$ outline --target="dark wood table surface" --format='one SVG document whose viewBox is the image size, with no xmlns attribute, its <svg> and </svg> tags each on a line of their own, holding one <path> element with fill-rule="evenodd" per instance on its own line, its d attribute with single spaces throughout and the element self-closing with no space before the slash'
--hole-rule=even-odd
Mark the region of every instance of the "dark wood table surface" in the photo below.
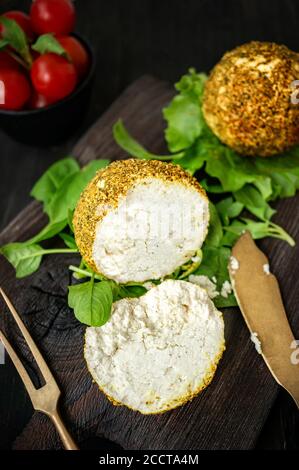
<svg viewBox="0 0 299 470">
<path fill-rule="evenodd" d="M 148 73 L 173 83 L 192 65 L 201 71 L 208 71 L 227 49 L 254 39 L 273 41 L 285 44 L 293 50 L 299 50 L 299 31 L 297 19 L 299 15 L 299 2 L 295 0 L 141 0 L 75 0 L 78 15 L 77 30 L 91 41 L 97 53 L 97 75 L 89 111 L 80 129 L 69 139 L 60 145 L 49 148 L 38 148 L 17 143 L 0 131 L 0 231 L 30 201 L 29 194 L 32 185 L 51 163 L 68 154 L 76 141 L 103 111 L 108 107 L 124 88 L 141 75 Z M 0 365 L 0 449 L 9 449 L 31 416 L 32 408 L 29 399 L 11 362 L 7 358 L 5 365 Z M 257 449 L 299 449 L 299 422 L 298 411 L 288 395 L 282 390 L 256 445 Z M 13 9 L 28 9 L 30 1 L 0 0 L 0 13 Z M 84 443 L 84 447 L 102 449 L 113 448 L 113 443 L 95 439 Z"/>
</svg>

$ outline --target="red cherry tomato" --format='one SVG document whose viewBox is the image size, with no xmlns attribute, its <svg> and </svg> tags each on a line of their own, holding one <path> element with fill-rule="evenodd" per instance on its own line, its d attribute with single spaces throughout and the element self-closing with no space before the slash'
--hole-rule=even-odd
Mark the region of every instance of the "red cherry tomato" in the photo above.
<svg viewBox="0 0 299 470">
<path fill-rule="evenodd" d="M 4 12 L 3 16 L 16 21 L 21 28 L 22 28 L 26 35 L 31 41 L 35 36 L 31 25 L 31 23 L 30 16 L 20 11 L 9 11 L 5 13 Z M 4 25 L 0 24 L 0 33 L 1 35 L 4 29 Z"/>
<path fill-rule="evenodd" d="M 31 23 L 35 32 L 40 35 L 47 33 L 52 33 L 58 35 L 67 35 L 74 29 L 75 21 L 75 9 L 71 0 L 35 0 L 32 4 L 30 13 Z"/>
<path fill-rule="evenodd" d="M 39 94 L 34 90 L 29 101 L 28 106 L 31 109 L 39 109 L 44 108 L 50 105 L 52 102 L 49 100 L 44 96 L 40 94 Z"/>
<path fill-rule="evenodd" d="M 4 51 L 0 51 L 0 69 L 6 68 L 13 69 L 19 69 L 20 67 L 17 61 L 14 60 L 9 54 Z"/>
<path fill-rule="evenodd" d="M 90 64 L 90 59 L 88 53 L 84 47 L 75 37 L 69 36 L 64 36 L 66 37 L 57 38 L 59 42 L 68 54 L 77 72 L 78 76 L 80 80 L 87 74 Z"/>
<path fill-rule="evenodd" d="M 30 98 L 31 91 L 29 82 L 26 77 L 20 70 L 14 69 L 5 68 L 0 70 L 0 108 L 3 109 L 17 110 L 21 109 Z"/>
<path fill-rule="evenodd" d="M 31 79 L 35 89 L 37 92 L 53 102 L 60 100 L 67 96 L 75 89 L 77 82 L 77 74 L 74 65 L 64 58 L 56 54 L 50 53 L 39 56 L 39 58 L 34 61 L 31 70 Z"/>
</svg>

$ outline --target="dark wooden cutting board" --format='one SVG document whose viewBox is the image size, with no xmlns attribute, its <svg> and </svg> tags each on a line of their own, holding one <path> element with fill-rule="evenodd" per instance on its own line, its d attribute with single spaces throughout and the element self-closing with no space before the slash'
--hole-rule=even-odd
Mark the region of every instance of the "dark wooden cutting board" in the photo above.
<svg viewBox="0 0 299 470">
<path fill-rule="evenodd" d="M 79 443 L 93 436 L 103 436 L 119 444 L 126 449 L 246 449 L 253 447 L 278 392 L 278 387 L 249 338 L 249 334 L 238 309 L 226 309 L 225 317 L 227 349 L 212 383 L 202 394 L 186 405 L 162 415 L 145 416 L 122 407 L 114 407 L 98 390 L 87 371 L 83 358 L 83 342 L 84 326 L 77 322 L 67 304 L 67 287 L 71 278 L 66 266 L 77 261 L 75 256 L 60 255 L 45 258 L 39 271 L 31 276 L 22 280 L 16 280 L 14 271 L 2 256 L 0 260 L 0 283 L 12 299 L 55 375 L 63 393 L 61 403 L 66 422 Z M 111 130 L 114 122 L 121 117 L 133 135 L 153 151 L 159 152 L 163 151 L 163 123 L 161 111 L 173 95 L 173 91 L 168 84 L 150 77 L 144 77 L 131 85 L 76 145 L 73 152 L 82 164 L 94 158 L 106 158 L 117 159 L 125 156 L 123 151 L 114 143 Z M 279 279 L 286 308 L 295 336 L 299 338 L 299 244 L 291 249 L 286 243 L 268 239 L 259 244 L 270 258 L 272 270 Z M 35 412 L 32 418 L 15 443 L 15 449 L 60 449 L 61 444 L 53 427 L 48 418 Z M 0 245 L 8 242 L 25 240 L 38 231 L 46 221 L 39 204 L 32 202 L 0 235 Z M 281 224 L 299 241 L 299 200 L 299 196 L 278 203 L 276 221 Z M 0 325 L 14 345 L 18 346 L 33 378 L 38 381 L 36 368 L 28 349 L 10 317 L 1 304 Z"/>
</svg>

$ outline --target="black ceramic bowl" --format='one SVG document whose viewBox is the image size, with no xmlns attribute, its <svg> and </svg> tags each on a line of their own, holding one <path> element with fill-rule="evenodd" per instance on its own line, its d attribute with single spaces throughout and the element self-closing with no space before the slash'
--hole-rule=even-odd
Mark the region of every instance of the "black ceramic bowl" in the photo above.
<svg viewBox="0 0 299 470">
<path fill-rule="evenodd" d="M 0 109 L 0 128 L 16 140 L 28 144 L 41 146 L 55 144 L 60 142 L 68 137 L 78 128 L 82 121 L 87 110 L 90 99 L 95 69 L 95 55 L 91 46 L 85 39 L 78 35 L 74 34 L 84 45 L 90 56 L 90 68 L 86 77 L 70 95 L 58 102 L 45 108 L 34 110 L 23 110 L 17 111 Z"/>
</svg>

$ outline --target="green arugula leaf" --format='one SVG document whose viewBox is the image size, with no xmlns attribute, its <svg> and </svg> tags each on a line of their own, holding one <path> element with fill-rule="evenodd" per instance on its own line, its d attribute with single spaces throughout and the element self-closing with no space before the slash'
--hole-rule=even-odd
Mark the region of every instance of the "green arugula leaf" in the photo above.
<svg viewBox="0 0 299 470">
<path fill-rule="evenodd" d="M 273 191 L 271 177 L 272 179 L 272 174 L 270 179 L 270 177 L 261 178 L 257 179 L 252 183 L 260 192 L 265 200 L 269 200 L 271 198 Z"/>
<path fill-rule="evenodd" d="M 295 196 L 295 195 L 299 188 L 299 176 L 295 175 L 296 174 L 285 172 L 287 173 L 272 173 L 271 178 L 272 178 L 273 194 L 272 200 L 274 200 L 278 198 L 282 198 Z"/>
<path fill-rule="evenodd" d="M 36 183 L 33 188 L 30 194 L 37 200 L 45 204 L 45 205 L 49 204 L 51 200 L 59 188 L 63 187 L 66 180 L 68 178 L 72 175 L 79 173 L 80 169 L 78 162 L 72 158 L 65 158 L 53 164 L 49 168 L 41 177 Z"/>
<path fill-rule="evenodd" d="M 90 281 L 79 284 L 73 286 L 69 286 L 68 303 L 70 307 L 74 309 L 75 316 L 80 322 L 90 326 L 101 326 L 107 322 L 110 317 L 113 299 L 113 295 L 111 285 L 109 281 L 95 282 L 93 277 Z"/>
<path fill-rule="evenodd" d="M 203 254 L 202 261 L 198 269 L 193 273 L 196 275 L 205 275 L 211 279 L 214 275 L 217 280 L 217 285 L 221 285 L 225 280 L 229 280 L 228 268 L 228 264 L 231 252 L 229 248 L 221 246 L 222 247 L 208 246 L 205 242 L 202 250 Z"/>
<path fill-rule="evenodd" d="M 201 263 L 198 269 L 193 273 L 196 275 L 202 275 L 206 276 L 211 280 L 216 277 L 217 285 L 217 290 L 221 293 L 221 288 L 224 282 L 229 280 L 228 266 L 229 260 L 231 253 L 230 249 L 222 246 L 218 247 L 214 247 L 204 244 L 203 249 L 203 258 Z M 225 298 L 220 295 L 214 298 L 213 301 L 217 308 L 228 307 L 232 307 L 237 305 L 236 299 L 233 294 L 229 294 L 227 298 Z"/>
<path fill-rule="evenodd" d="M 214 305 L 215 303 L 216 308 L 226 308 L 237 307 L 238 305 L 238 303 L 233 293 L 229 294 L 228 295 L 226 298 L 220 295 L 213 299 Z"/>
<path fill-rule="evenodd" d="M 180 159 L 183 155 L 183 153 L 180 153 L 167 156 L 168 155 L 156 155 L 149 152 L 142 146 L 132 137 L 130 135 L 124 126 L 122 120 L 118 120 L 113 127 L 113 135 L 115 140 L 122 149 L 123 149 L 131 156 L 142 159 L 150 160 L 154 159 L 163 161 L 164 160 Z"/>
<path fill-rule="evenodd" d="M 263 197 L 259 191 L 252 186 L 247 184 L 242 188 L 236 192 L 234 194 L 235 199 L 245 207 L 249 211 L 258 218 L 262 220 L 270 220 L 273 215 L 274 215 L 276 211 L 270 207 Z"/>
<path fill-rule="evenodd" d="M 8 18 L 4 16 L 0 16 L 0 23 L 4 26 L 2 34 L 3 38 L 11 48 L 15 50 L 24 60 L 27 66 L 30 67 L 32 63 L 32 58 L 30 52 L 27 38 L 22 28 L 18 24 L 15 20 Z"/>
<path fill-rule="evenodd" d="M 224 225 L 229 225 L 230 221 L 230 219 L 238 217 L 242 211 L 244 207 L 244 206 L 241 202 L 235 201 L 234 201 L 232 197 L 228 197 L 228 198 L 223 199 L 219 202 L 216 204 L 216 208 L 219 215 Z"/>
<path fill-rule="evenodd" d="M 261 174 L 266 174 L 270 176 L 274 172 L 291 172 L 291 174 L 294 170 L 297 174 L 299 167 L 299 146 L 297 145 L 282 154 L 270 157 L 271 158 L 263 158 L 259 157 L 253 158 L 254 165 L 258 169 Z"/>
<path fill-rule="evenodd" d="M 201 104 L 204 90 L 205 83 L 208 78 L 206 74 L 202 73 L 197 73 L 193 67 L 188 70 L 188 74 L 183 75 L 179 81 L 175 84 L 175 88 L 180 92 L 193 98 L 194 99 L 199 99 L 199 103 Z"/>
<path fill-rule="evenodd" d="M 167 107 L 163 109 L 163 115 L 167 122 L 168 126 L 165 132 L 166 141 L 171 152 L 177 152 L 185 149 L 191 146 L 195 141 L 204 131 L 206 127 L 200 105 L 205 81 L 207 77 L 203 74 L 197 74 L 194 69 L 190 69 L 189 75 L 184 76 L 175 86 L 180 93 L 176 95 Z"/>
<path fill-rule="evenodd" d="M 240 157 L 233 151 L 222 145 L 212 146 L 211 145 L 209 154 L 206 160 L 206 165 L 205 170 L 208 175 L 218 179 L 221 183 L 224 192 L 234 192 L 242 188 L 246 183 L 253 183 L 259 180 L 266 184 L 265 181 L 270 177 L 259 175 L 256 171 L 252 162 L 244 157 Z"/>
<path fill-rule="evenodd" d="M 193 174 L 202 168 L 206 160 L 206 154 L 202 145 L 202 140 L 198 139 L 191 147 L 185 150 L 183 156 L 178 163 L 186 170 Z M 174 160 L 173 163 L 177 163 Z"/>
<path fill-rule="evenodd" d="M 243 220 L 234 220 L 230 226 L 223 229 L 227 232 L 226 233 L 223 238 L 223 244 L 228 246 L 232 246 L 244 231 L 248 230 L 251 234 L 254 239 L 260 239 L 271 235 L 269 232 L 269 227 L 268 222 L 259 222 L 249 219 L 245 219 L 247 220 L 241 219 Z"/>
<path fill-rule="evenodd" d="M 183 150 L 192 145 L 195 140 L 200 134 L 202 130 L 201 112 L 197 102 L 196 103 L 188 96 L 177 95 L 168 107 L 163 110 L 163 114 L 168 124 L 168 126 L 165 135 L 169 148 L 171 152 L 177 152 Z"/>
<path fill-rule="evenodd" d="M 225 245 L 231 246 L 244 231 L 248 230 L 251 234 L 254 239 L 261 239 L 265 237 L 271 237 L 280 239 L 285 241 L 294 247 L 295 242 L 291 236 L 281 227 L 274 223 L 269 221 L 264 221 L 262 222 L 253 220 L 246 218 L 242 218 L 239 220 L 234 220 L 230 226 L 223 228 L 228 232 L 223 238 L 222 243 Z"/>
<path fill-rule="evenodd" d="M 271 199 L 274 200 L 278 198 L 285 198 L 294 196 L 299 188 L 299 176 L 293 173 L 286 172 L 284 173 L 272 173 L 271 175 L 273 191 Z"/>
<path fill-rule="evenodd" d="M 220 246 L 223 235 L 223 231 L 221 221 L 216 208 L 210 201 L 209 205 L 210 213 L 210 220 L 208 233 L 207 237 L 205 241 L 205 244 L 211 246 Z"/>
<path fill-rule="evenodd" d="M 59 42 L 54 36 L 53 34 L 48 33 L 42 35 L 38 37 L 37 41 L 32 45 L 32 49 L 36 51 L 41 54 L 50 53 L 54 53 L 63 56 L 68 59 L 69 59 L 69 57 L 66 51 Z"/>
<path fill-rule="evenodd" d="M 205 190 L 209 193 L 216 194 L 220 194 L 225 193 L 221 184 L 214 184 L 209 181 L 209 178 L 205 178 L 201 180 L 200 183 Z"/>
<path fill-rule="evenodd" d="M 22 278 L 29 275 L 38 270 L 42 259 L 42 247 L 36 244 L 28 245 L 21 243 L 11 243 L 4 246 L 0 249 L 0 253 L 4 255 L 7 260 L 13 265 L 16 271 L 16 278 Z"/>
</svg>

